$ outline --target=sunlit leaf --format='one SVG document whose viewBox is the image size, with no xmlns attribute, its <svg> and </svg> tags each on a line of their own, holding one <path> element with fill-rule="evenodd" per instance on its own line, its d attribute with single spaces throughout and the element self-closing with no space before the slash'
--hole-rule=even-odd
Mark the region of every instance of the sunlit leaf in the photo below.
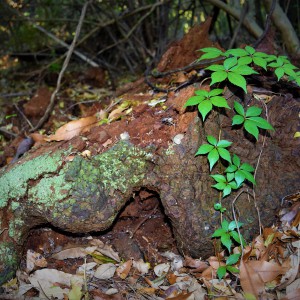
<svg viewBox="0 0 300 300">
<path fill-rule="evenodd" d="M 242 236 L 241 235 L 241 240 L 238 233 L 239 232 L 234 231 L 230 231 L 229 233 L 232 238 L 239 244 L 242 244 L 244 246 L 246 244 Z"/>
<path fill-rule="evenodd" d="M 252 121 L 253 122 L 255 122 L 257 127 L 259 127 L 263 129 L 267 129 L 274 130 L 274 129 L 271 124 L 267 122 L 264 118 L 258 117 L 252 117 L 248 119 Z"/>
<path fill-rule="evenodd" d="M 226 266 L 220 266 L 217 270 L 217 275 L 220 280 L 225 276 L 226 272 Z"/>
<path fill-rule="evenodd" d="M 214 146 L 209 144 L 204 144 L 202 145 L 201 145 L 195 155 L 201 155 L 209 153 L 213 148 L 214 150 Z"/>
<path fill-rule="evenodd" d="M 266 70 L 267 66 L 267 62 L 264 58 L 258 57 L 254 57 L 253 60 L 254 64 L 261 67 Z"/>
<path fill-rule="evenodd" d="M 228 70 L 237 64 L 237 58 L 235 57 L 232 57 L 228 58 L 224 61 L 223 65 L 224 65 L 225 70 Z"/>
<path fill-rule="evenodd" d="M 233 265 L 237 263 L 239 259 L 241 254 L 237 253 L 238 254 L 233 254 L 228 257 L 226 261 L 226 265 Z"/>
<path fill-rule="evenodd" d="M 238 65 L 247 65 L 251 63 L 252 62 L 252 58 L 249 56 L 245 56 L 238 59 Z"/>
<path fill-rule="evenodd" d="M 220 228 L 216 230 L 215 231 L 212 235 L 212 237 L 219 237 L 225 234 L 227 232 L 222 228 Z"/>
<path fill-rule="evenodd" d="M 255 53 L 255 49 L 252 47 L 247 45 L 245 48 L 245 49 L 248 53 L 253 54 Z"/>
<path fill-rule="evenodd" d="M 222 158 L 230 163 L 231 163 L 231 157 L 229 151 L 223 148 L 218 148 L 218 150 L 219 154 Z"/>
<path fill-rule="evenodd" d="M 224 67 L 221 65 L 212 65 L 207 67 L 204 69 L 209 70 L 215 72 L 224 71 Z"/>
<path fill-rule="evenodd" d="M 244 113 L 244 109 L 242 105 L 236 101 L 234 101 L 234 108 L 239 115 L 244 116 L 245 112 Z"/>
<path fill-rule="evenodd" d="M 234 72 L 229 72 L 228 75 L 228 80 L 233 84 L 242 88 L 245 92 L 246 94 L 247 92 L 246 85 L 246 81 L 244 77 L 241 75 Z"/>
<path fill-rule="evenodd" d="M 224 219 L 221 224 L 221 227 L 226 231 L 228 231 L 229 226 L 229 222 L 225 219 Z"/>
<path fill-rule="evenodd" d="M 246 75 L 257 74 L 257 72 L 250 67 L 246 65 L 239 65 L 235 68 L 234 69 L 234 73 L 237 73 L 241 75 Z"/>
<path fill-rule="evenodd" d="M 216 162 L 219 160 L 219 154 L 217 150 L 218 149 L 214 149 L 210 151 L 208 155 L 208 158 L 210 167 L 210 171 L 211 171 Z"/>
<path fill-rule="evenodd" d="M 211 81 L 210 85 L 213 85 L 215 83 L 225 81 L 223 80 L 227 79 L 227 72 L 223 71 L 216 71 L 218 72 L 213 72 L 211 76 Z"/>
<path fill-rule="evenodd" d="M 257 123 L 255 122 L 250 120 L 246 120 L 244 124 L 244 126 L 245 130 L 256 138 L 256 140 L 258 140 L 258 136 L 259 132 L 258 130 Z"/>
<path fill-rule="evenodd" d="M 223 189 L 223 197 L 224 197 L 228 196 L 231 192 L 231 187 L 232 186 L 228 185 Z"/>
<path fill-rule="evenodd" d="M 216 138 L 210 135 L 207 136 L 207 141 L 211 144 L 215 146 L 217 145 L 217 141 Z"/>
<path fill-rule="evenodd" d="M 237 170 L 237 166 L 233 165 L 229 165 L 226 169 L 225 172 L 235 172 Z"/>
<path fill-rule="evenodd" d="M 240 169 L 243 170 L 250 172 L 253 172 L 254 170 L 254 169 L 251 165 L 247 163 L 244 163 L 242 164 Z"/>
<path fill-rule="evenodd" d="M 209 94 L 210 97 L 216 96 L 222 94 L 223 90 L 224 89 L 214 89 L 210 91 Z"/>
<path fill-rule="evenodd" d="M 232 273 L 239 273 L 239 269 L 236 268 L 232 266 L 228 265 L 227 268 L 228 271 Z"/>
<path fill-rule="evenodd" d="M 230 251 L 230 247 L 231 249 L 232 242 L 230 238 L 230 235 L 226 233 L 227 234 L 223 234 L 221 237 L 221 242 L 228 250 L 229 253 Z"/>
<path fill-rule="evenodd" d="M 198 109 L 200 113 L 204 122 L 205 118 L 207 115 L 212 109 L 212 105 L 211 101 L 207 100 L 202 101 L 198 106 Z"/>
<path fill-rule="evenodd" d="M 232 119 L 232 126 L 237 125 L 243 124 L 245 120 L 245 118 L 241 115 L 235 115 Z"/>
<path fill-rule="evenodd" d="M 230 108 L 225 98 L 220 96 L 215 96 L 211 98 L 211 101 L 214 106 L 221 107 L 229 108 L 230 110 Z"/>
<path fill-rule="evenodd" d="M 261 114 L 262 110 L 261 108 L 253 106 L 251 106 L 246 112 L 246 117 L 259 116 Z"/>
<path fill-rule="evenodd" d="M 237 170 L 235 173 L 235 179 L 238 186 L 242 184 L 244 182 L 245 178 L 245 176 L 241 170 Z"/>
<path fill-rule="evenodd" d="M 197 96 L 202 96 L 203 99 L 208 97 L 209 95 L 209 93 L 205 90 L 196 90 L 195 93 Z"/>
<path fill-rule="evenodd" d="M 233 156 L 232 162 L 233 160 L 234 165 L 238 167 L 240 166 L 240 159 L 235 153 Z"/>
<path fill-rule="evenodd" d="M 279 68 L 276 68 L 274 72 L 276 75 L 279 81 L 281 78 L 284 74 L 285 73 L 283 68 L 281 67 L 277 67 Z"/>
<path fill-rule="evenodd" d="M 199 50 L 206 53 L 204 54 L 203 54 L 199 60 L 207 59 L 211 59 L 219 57 L 223 55 L 223 52 L 219 49 L 212 47 L 206 47 L 208 48 L 203 48 Z"/>
<path fill-rule="evenodd" d="M 256 183 L 256 182 L 253 175 L 249 172 L 244 170 L 240 170 L 241 173 L 243 173 L 244 177 L 249 181 L 255 185 Z"/>
<path fill-rule="evenodd" d="M 235 56 L 240 57 L 248 55 L 247 51 L 246 51 L 243 49 L 238 48 L 236 49 L 230 49 L 225 52 L 225 53 L 229 55 L 229 54 Z"/>
<path fill-rule="evenodd" d="M 217 189 L 220 190 L 224 190 L 226 187 L 226 183 L 222 182 L 218 182 L 217 184 L 213 185 L 212 186 L 212 187 Z"/>
<path fill-rule="evenodd" d="M 192 96 L 192 97 L 188 99 L 184 106 L 187 107 L 185 106 L 190 106 L 197 105 L 202 101 L 203 101 L 204 98 L 199 96 Z"/>
<path fill-rule="evenodd" d="M 237 228 L 241 228 L 244 224 L 244 223 L 237 221 L 239 222 L 231 221 L 228 227 L 230 231 L 232 231 Z"/>
<path fill-rule="evenodd" d="M 221 140 L 217 143 L 217 147 L 221 147 L 224 148 L 229 147 L 232 143 L 232 142 L 225 140 Z"/>
<path fill-rule="evenodd" d="M 214 175 L 209 175 L 216 180 L 218 182 L 226 182 L 226 178 L 222 175 L 218 174 Z"/>
</svg>

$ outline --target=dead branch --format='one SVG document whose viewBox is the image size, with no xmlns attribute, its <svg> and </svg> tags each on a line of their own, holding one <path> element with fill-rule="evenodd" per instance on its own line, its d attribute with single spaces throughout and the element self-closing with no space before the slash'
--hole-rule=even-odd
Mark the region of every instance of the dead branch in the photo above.
<svg viewBox="0 0 300 300">
<path fill-rule="evenodd" d="M 75 47 L 83 22 L 86 13 L 87 7 L 90 4 L 91 0 L 85 3 L 82 9 L 79 21 L 76 30 L 72 43 L 70 46 L 66 57 L 61 70 L 58 77 L 56 89 L 54 91 L 51 96 L 50 102 L 47 108 L 45 113 L 36 126 L 29 131 L 33 132 L 40 128 L 49 117 L 51 112 L 53 109 L 55 101 L 55 97 L 58 92 L 60 88 L 62 78 L 67 67 L 69 63 L 70 59 Z"/>
<path fill-rule="evenodd" d="M 205 1 L 222 9 L 233 17 L 237 20 L 239 20 L 241 15 L 241 12 L 232 7 L 233 6 L 228 5 L 220 0 L 205 0 Z M 259 25 L 252 19 L 246 16 L 243 21 L 243 24 L 248 31 L 256 38 L 259 38 L 263 32 L 263 31 Z"/>
<path fill-rule="evenodd" d="M 278 1 L 276 1 L 276 3 L 274 11 L 271 18 L 273 22 L 277 29 L 281 32 L 281 36 L 287 49 L 289 53 L 294 54 L 300 54 L 300 42 L 298 37 L 290 21 L 278 3 Z M 264 0 L 265 4 L 269 9 L 272 5 L 272 0 Z"/>
</svg>

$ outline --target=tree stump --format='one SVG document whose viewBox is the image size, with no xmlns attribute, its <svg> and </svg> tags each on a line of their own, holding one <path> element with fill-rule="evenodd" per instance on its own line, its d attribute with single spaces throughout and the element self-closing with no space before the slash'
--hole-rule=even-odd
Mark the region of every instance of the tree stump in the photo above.
<svg viewBox="0 0 300 300">
<path fill-rule="evenodd" d="M 182 105 L 195 92 L 193 87 L 182 90 L 178 95 L 170 95 L 166 105 L 170 108 L 163 110 L 142 104 L 133 110 L 133 118 L 129 121 L 123 120 L 93 128 L 90 132 L 66 142 L 54 142 L 32 149 L 17 162 L 4 168 L 0 172 L 0 284 L 13 277 L 18 266 L 22 252 L 22 247 L 31 229 L 38 225 L 49 224 L 63 231 L 77 233 L 100 232 L 109 228 L 129 199 L 134 191 L 146 188 L 159 194 L 166 215 L 170 220 L 179 251 L 184 254 L 196 257 L 206 257 L 213 254 L 212 249 L 211 234 L 219 226 L 220 216 L 213 208 L 213 204 L 218 201 L 218 192 L 213 189 L 206 156 L 194 156 L 200 144 L 206 143 L 206 134 L 218 136 L 220 127 L 215 121 L 215 113 L 211 112 L 204 126 L 196 111 L 185 112 Z M 247 162 L 255 166 L 260 156 L 256 179 L 258 183 L 255 189 L 255 200 L 244 193 L 236 202 L 239 220 L 245 223 L 244 235 L 247 241 L 258 231 L 258 209 L 262 225 L 268 226 L 275 222 L 275 214 L 279 207 L 282 197 L 297 190 L 299 183 L 299 141 L 292 136 L 297 131 L 299 102 L 288 95 L 284 97 L 275 97 L 268 105 L 269 122 L 275 127 L 275 133 L 266 133 L 266 143 L 262 150 L 262 137 L 256 142 L 246 139 L 243 130 L 232 130 L 230 120 L 223 114 L 220 119 L 223 138 L 233 142 L 231 150 L 239 156 L 243 162 Z M 234 193 L 222 201 L 231 216 L 231 202 L 237 194 Z M 86 158 L 79 154 L 86 149 L 91 150 L 92 158 Z M 125 131 L 129 133 L 130 140 L 120 140 L 120 134 Z M 105 149 L 104 142 L 111 139 L 111 145 Z M 228 117 L 232 116 L 234 112 L 228 111 Z"/>
</svg>

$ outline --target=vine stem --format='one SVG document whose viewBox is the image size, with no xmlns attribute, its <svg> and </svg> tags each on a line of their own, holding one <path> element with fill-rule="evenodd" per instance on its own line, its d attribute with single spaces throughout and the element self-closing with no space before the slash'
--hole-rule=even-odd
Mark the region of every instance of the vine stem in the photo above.
<svg viewBox="0 0 300 300">
<path fill-rule="evenodd" d="M 238 224 L 237 218 L 235 210 L 235 203 L 242 193 L 246 193 L 254 198 L 253 194 L 251 194 L 247 189 L 243 189 L 239 191 L 239 192 L 232 202 L 232 209 L 234 220 L 236 224 L 237 230 L 239 237 L 239 238 L 241 242 L 241 260 L 242 260 L 244 252 L 244 250 L 242 242 L 242 236 L 240 232 L 240 230 Z"/>
</svg>

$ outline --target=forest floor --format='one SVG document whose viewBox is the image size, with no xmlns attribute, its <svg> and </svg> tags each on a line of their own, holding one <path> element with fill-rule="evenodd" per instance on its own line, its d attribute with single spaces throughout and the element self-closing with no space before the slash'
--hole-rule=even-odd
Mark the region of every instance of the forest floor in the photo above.
<svg viewBox="0 0 300 300">
<path fill-rule="evenodd" d="M 211 253 L 210 257 L 205 259 L 183 256 L 178 252 L 172 232 L 172 227 L 165 214 L 158 193 L 144 189 L 136 192 L 110 229 L 105 232 L 88 235 L 74 235 L 59 231 L 52 227 L 35 228 L 31 232 L 24 247 L 23 258 L 16 277 L 2 286 L 0 299 L 62 299 L 66 300 L 151 299 L 195 300 L 200 299 L 256 299 L 253 295 L 244 292 L 240 282 L 242 276 L 247 290 L 259 295 L 259 299 L 300 299 L 299 261 L 300 255 L 299 229 L 300 215 L 300 194 L 287 195 L 284 201 L 287 206 L 279 212 L 272 228 L 264 228 L 261 235 L 257 236 L 244 250 L 244 260 L 251 263 L 238 262 L 235 266 L 240 269 L 240 275 L 227 272 L 223 279 L 219 280 L 216 273 L 219 266 L 225 264 L 226 257 L 224 252 Z M 71 72 L 67 74 L 56 105 L 49 119 L 37 133 L 26 135 L 33 139 L 35 145 L 46 143 L 44 133 L 57 132 L 50 137 L 50 141 L 67 140 L 71 138 L 63 125 L 78 119 L 75 128 L 82 128 L 91 121 L 91 116 L 97 116 L 97 125 L 101 122 L 106 134 L 102 142 L 103 150 L 114 142 L 116 137 L 129 135 L 141 144 L 153 138 L 153 133 L 149 128 L 155 129 L 155 139 L 158 144 L 167 144 L 175 134 L 172 110 L 167 110 L 166 102 L 175 92 L 161 92 L 153 94 L 153 89 L 144 82 L 144 77 L 129 83 L 119 84 L 119 88 L 113 93 L 106 85 L 106 76 L 101 69 L 90 68 L 84 72 Z M 26 138 L 25 132 L 43 116 L 49 103 L 53 88 L 41 87 L 34 83 L 35 79 L 25 83 L 21 80 L 16 81 L 16 86 L 2 93 L 1 130 L 2 136 L 0 146 L 2 152 L 0 163 L 3 167 L 30 149 L 25 147 L 25 152 L 19 147 Z M 194 76 L 195 71 L 189 73 L 180 72 L 165 81 L 159 82 L 161 89 L 176 88 Z M 127 120 L 142 113 L 146 114 L 143 123 L 136 123 L 127 131 L 123 131 Z M 44 79 L 48 86 L 55 86 L 57 74 L 50 73 Z M 13 102 L 7 95 L 25 91 L 25 95 L 15 97 Z M 187 89 L 183 92 L 185 96 L 192 91 Z M 189 61 L 193 61 L 194 57 L 184 57 Z M 161 60 L 161 67 L 169 59 Z M 28 90 L 36 90 L 36 92 L 27 94 Z M 175 62 L 170 68 L 178 67 Z M 191 41 L 186 42 L 191 48 Z"/>
</svg>

